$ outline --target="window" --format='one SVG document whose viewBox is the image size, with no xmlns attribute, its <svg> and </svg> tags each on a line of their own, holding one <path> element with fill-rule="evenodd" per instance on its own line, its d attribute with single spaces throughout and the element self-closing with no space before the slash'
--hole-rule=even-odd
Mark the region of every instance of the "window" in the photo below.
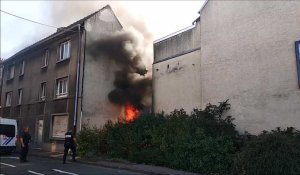
<svg viewBox="0 0 300 175">
<path fill-rule="evenodd" d="M 9 80 L 14 78 L 14 66 L 12 65 L 13 66 L 9 66 L 8 69 L 7 79 Z"/>
<path fill-rule="evenodd" d="M 295 43 L 296 57 L 297 66 L 298 80 L 298 85 L 300 89 L 300 41 L 296 41 Z"/>
<path fill-rule="evenodd" d="M 6 98 L 5 105 L 6 107 L 10 107 L 11 106 L 12 92 L 7 92 L 6 94 Z"/>
<path fill-rule="evenodd" d="M 68 78 L 60 78 L 62 79 L 58 79 L 56 83 L 56 96 L 57 98 L 62 97 L 66 97 L 68 93 Z"/>
<path fill-rule="evenodd" d="M 2 79 L 3 71 L 3 67 L 1 65 L 0 67 L 0 79 Z"/>
<path fill-rule="evenodd" d="M 46 82 L 42 83 L 41 82 L 40 96 L 40 100 L 43 101 L 46 99 Z"/>
<path fill-rule="evenodd" d="M 47 51 L 46 49 L 42 58 L 42 66 L 40 67 L 44 68 L 42 67 L 47 67 L 48 65 L 49 54 L 49 50 L 47 48 Z"/>
<path fill-rule="evenodd" d="M 15 126 L 13 125 L 4 124 L 0 124 L 0 135 L 5 135 L 7 137 L 15 137 Z"/>
<path fill-rule="evenodd" d="M 66 131 L 67 133 L 68 125 L 68 118 L 70 118 L 66 115 L 61 115 L 63 116 L 53 116 L 52 123 L 52 137 L 60 138 L 64 138 Z"/>
<path fill-rule="evenodd" d="M 19 106 L 22 102 L 22 89 L 19 89 L 18 92 L 18 104 Z"/>
<path fill-rule="evenodd" d="M 68 42 L 65 42 L 61 44 L 60 45 L 59 50 L 59 54 L 58 61 L 61 61 L 69 58 L 70 56 L 70 43 L 71 45 L 70 41 L 66 41 Z"/>
<path fill-rule="evenodd" d="M 20 75 L 24 75 L 25 65 L 25 61 L 23 60 L 20 65 L 20 72 L 19 70 Z"/>
</svg>

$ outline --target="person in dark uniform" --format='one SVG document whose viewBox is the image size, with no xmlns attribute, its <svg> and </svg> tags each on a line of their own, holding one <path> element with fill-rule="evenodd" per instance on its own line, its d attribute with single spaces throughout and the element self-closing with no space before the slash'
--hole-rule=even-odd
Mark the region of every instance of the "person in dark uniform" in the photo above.
<svg viewBox="0 0 300 175">
<path fill-rule="evenodd" d="M 63 160 L 63 164 L 67 163 L 66 162 L 66 157 L 68 153 L 69 149 L 73 150 L 72 151 L 72 160 L 75 161 L 76 151 L 76 143 L 75 143 L 76 141 L 73 134 L 72 130 L 69 130 L 65 135 L 64 151 Z"/>
<path fill-rule="evenodd" d="M 28 131 L 28 127 L 24 127 L 23 130 L 20 135 L 21 149 L 20 162 L 27 162 L 27 156 L 29 148 L 29 142 L 31 141 L 31 137 Z"/>
</svg>

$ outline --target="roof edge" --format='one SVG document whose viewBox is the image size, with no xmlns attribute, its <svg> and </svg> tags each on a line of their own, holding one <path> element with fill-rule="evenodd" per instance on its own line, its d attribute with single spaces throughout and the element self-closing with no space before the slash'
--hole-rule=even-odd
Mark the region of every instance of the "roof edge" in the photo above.
<svg viewBox="0 0 300 175">
<path fill-rule="evenodd" d="M 105 8 L 109 8 L 116 19 L 118 23 L 119 23 L 122 28 L 123 28 L 123 26 L 119 19 L 116 15 L 114 11 L 110 5 L 109 4 L 104 7 Z"/>
<path fill-rule="evenodd" d="M 194 25 L 189 26 L 177 31 L 165 36 L 154 41 L 153 44 L 155 44 L 170 38 L 177 35 L 192 29 L 195 28 L 196 25 L 192 24 Z"/>
<path fill-rule="evenodd" d="M 9 61 L 13 60 L 17 57 L 21 55 L 26 53 L 32 49 L 48 41 L 65 33 L 65 32 L 72 31 L 73 28 L 78 26 L 79 25 L 83 25 L 86 20 L 96 14 L 105 9 L 110 9 L 112 12 L 112 10 L 109 4 L 106 5 L 98 10 L 76 21 L 65 27 L 61 30 L 57 31 L 52 34 L 49 35 L 42 39 L 41 39 L 34 43 L 20 50 L 8 58 L 4 60 L 3 59 L 3 63 L 5 63 Z"/>
<path fill-rule="evenodd" d="M 66 32 L 70 31 L 75 27 L 77 27 L 77 25 L 81 25 L 82 24 L 78 24 L 76 25 L 67 27 L 46 37 L 26 47 L 21 50 L 20 50 L 13 55 L 8 58 L 4 60 L 3 59 L 3 63 L 9 62 L 9 61 L 13 60 L 19 56 L 20 56 L 28 52 L 36 47 L 45 43 L 52 39 L 57 37 L 65 33 Z"/>
<path fill-rule="evenodd" d="M 205 0 L 204 4 L 203 5 L 199 11 L 198 13 L 201 15 L 201 13 L 206 6 L 209 0 Z"/>
</svg>

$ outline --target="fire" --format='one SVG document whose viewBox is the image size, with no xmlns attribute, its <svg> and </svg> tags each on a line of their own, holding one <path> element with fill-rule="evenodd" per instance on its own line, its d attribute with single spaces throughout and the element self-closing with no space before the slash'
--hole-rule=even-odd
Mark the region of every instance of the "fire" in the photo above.
<svg viewBox="0 0 300 175">
<path fill-rule="evenodd" d="M 135 120 L 134 119 L 138 117 L 139 112 L 132 104 L 128 103 L 126 103 L 125 106 L 125 120 L 128 122 Z"/>
</svg>

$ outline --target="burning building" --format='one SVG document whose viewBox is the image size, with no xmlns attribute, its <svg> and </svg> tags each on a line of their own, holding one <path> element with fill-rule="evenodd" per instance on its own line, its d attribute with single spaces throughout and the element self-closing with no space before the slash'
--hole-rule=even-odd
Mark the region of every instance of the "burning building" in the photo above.
<svg viewBox="0 0 300 175">
<path fill-rule="evenodd" d="M 125 31 L 109 5 L 86 17 L 64 28 L 59 28 L 57 32 L 20 51 L 4 61 L 1 109 L 1 116 L 7 118 L 14 118 L 18 120 L 20 129 L 25 125 L 29 126 L 31 134 L 35 140 L 35 144 L 47 149 L 59 149 L 60 144 L 53 144 L 62 142 L 64 135 L 69 129 L 80 130 L 83 124 L 100 127 L 104 125 L 108 120 L 116 121 L 120 119 L 128 121 L 132 121 L 139 113 L 151 105 L 151 79 L 148 75 L 143 60 L 143 53 L 140 47 L 140 39 L 133 30 Z"/>
</svg>

